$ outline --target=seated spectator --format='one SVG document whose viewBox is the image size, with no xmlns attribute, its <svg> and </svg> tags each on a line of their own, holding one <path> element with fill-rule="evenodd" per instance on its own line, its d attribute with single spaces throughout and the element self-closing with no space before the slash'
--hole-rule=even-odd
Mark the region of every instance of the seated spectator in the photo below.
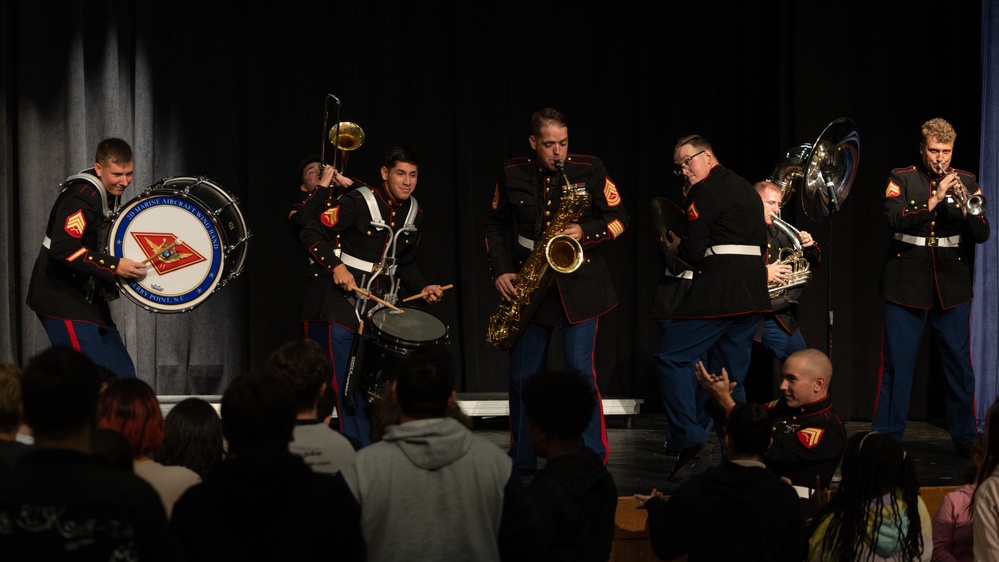
<svg viewBox="0 0 999 562">
<path fill-rule="evenodd" d="M 761 405 L 755 403 L 739 404 L 730 412 L 724 438 L 726 457 L 720 466 L 711 467 L 683 482 L 667 500 L 657 489 L 649 495 L 635 495 L 648 511 L 649 534 L 653 549 L 660 559 L 669 560 L 686 555 L 689 562 L 734 560 L 799 561 L 804 557 L 804 518 L 797 494 L 790 485 L 776 476 L 765 466 L 763 459 L 772 439 L 769 415 Z"/>
<path fill-rule="evenodd" d="M 862 432 L 851 437 L 844 453 L 841 470 L 841 481 L 828 502 L 809 523 L 809 562 L 855 560 L 886 560 L 930 561 L 933 549 L 931 523 L 925 504 L 919 496 L 919 487 L 914 464 L 897 440 L 888 433 Z"/>
<path fill-rule="evenodd" d="M 817 478 L 822 489 L 828 488 L 840 460 L 846 441 L 846 428 L 834 408 L 829 388 L 833 372 L 831 362 L 824 352 L 811 348 L 794 352 L 785 361 L 782 368 L 783 381 L 779 388 L 783 394 L 781 398 L 764 405 L 771 418 L 773 442 L 764 458 L 766 465 L 777 475 L 806 490 L 815 488 Z M 700 361 L 696 368 L 697 377 L 722 412 L 730 413 L 737 403 L 732 396 L 733 383 L 729 382 L 726 370 L 722 367 L 720 375 L 709 374 Z"/>
<path fill-rule="evenodd" d="M 597 395 L 576 371 L 543 371 L 527 379 L 522 390 L 527 423 L 527 435 L 537 456 L 547 461 L 528 486 L 528 492 L 538 513 L 539 525 L 538 560 L 591 561 L 607 562 L 611 553 L 618 496 L 613 478 L 597 454 L 582 445 L 582 435 L 593 415 Z"/>
<path fill-rule="evenodd" d="M 355 456 L 355 448 L 345 436 L 330 427 L 319 418 L 318 407 L 320 399 L 326 391 L 329 368 L 327 356 L 317 342 L 310 339 L 301 339 L 288 342 L 273 352 L 266 361 L 265 368 L 268 374 L 282 378 L 294 391 L 296 398 L 296 423 L 290 448 L 291 452 L 302 457 L 310 468 L 318 472 L 335 473 Z"/>
<path fill-rule="evenodd" d="M 995 400 L 987 410 L 984 428 L 986 450 L 976 480 L 977 486 L 974 494 L 973 507 L 973 542 L 974 560 L 979 561 L 993 561 L 999 559 L 999 507 L 999 457 L 999 400 Z"/>
<path fill-rule="evenodd" d="M 187 488 L 201 481 L 200 475 L 187 468 L 179 466 L 166 466 L 153 459 L 152 455 L 161 447 L 164 439 L 165 425 L 161 409 L 155 391 L 143 380 L 136 378 L 113 381 L 100 395 L 98 406 L 98 426 L 122 433 L 131 445 L 135 473 L 151 484 L 160 496 L 169 519 L 174 504 Z"/>
<path fill-rule="evenodd" d="M 165 418 L 165 432 L 163 444 L 156 455 L 157 461 L 166 466 L 182 466 L 194 471 L 203 479 L 207 477 L 211 467 L 224 457 L 224 441 L 220 416 L 211 403 L 196 397 L 190 397 L 181 401 L 170 409 Z"/>
<path fill-rule="evenodd" d="M 974 562 L 973 545 L 973 501 L 977 475 L 981 467 L 986 450 L 985 435 L 979 435 L 970 451 L 971 460 L 964 476 L 965 484 L 959 488 L 946 494 L 936 512 L 932 517 L 933 549 L 932 562 Z"/>
<path fill-rule="evenodd" d="M 353 462 L 343 467 L 335 478 L 350 491 L 350 511 L 360 511 L 361 542 L 367 551 L 369 561 L 403 560 L 531 560 L 536 549 L 537 519 L 519 474 L 514 470 L 512 461 L 501 448 L 474 434 L 459 421 L 447 416 L 448 407 L 456 402 L 454 369 L 450 354 L 441 345 L 416 350 L 402 362 L 392 391 L 401 411 L 399 424 L 387 426 L 384 437 L 358 451 Z"/>
<path fill-rule="evenodd" d="M 349 494 L 334 482 L 333 476 L 312 471 L 299 456 L 289 452 L 296 416 L 295 394 L 282 379 L 268 375 L 252 374 L 239 377 L 230 384 L 222 397 L 221 412 L 223 432 L 228 444 L 227 456 L 214 466 L 208 479 L 190 488 L 176 503 L 171 524 L 192 561 L 247 560 L 308 560 L 312 559 L 363 560 L 365 553 L 349 550 L 359 542 L 357 538 L 345 535 L 345 528 L 357 528 L 357 509 L 351 510 Z"/>
<path fill-rule="evenodd" d="M 15 464 L 30 450 L 30 446 L 17 440 L 18 431 L 21 426 L 21 407 L 22 403 L 20 377 L 20 369 L 12 363 L 1 363 L 0 368 L 0 459 L 11 465 Z"/>
<path fill-rule="evenodd" d="M 9 477 L 0 480 L 0 535 L 0 560 L 180 560 L 184 557 L 168 525 L 164 508 L 155 490 L 145 481 L 133 474 L 109 468 L 90 451 L 100 383 L 99 375 L 92 361 L 68 347 L 52 347 L 30 359 L 22 376 L 23 417 L 31 427 L 35 440 L 34 449 L 12 468 Z"/>
<path fill-rule="evenodd" d="M 126 437 L 118 431 L 104 428 L 96 428 L 93 433 L 91 439 L 91 449 L 94 454 L 104 460 L 107 466 L 130 473 L 134 472 L 134 465 L 131 445 Z"/>
</svg>

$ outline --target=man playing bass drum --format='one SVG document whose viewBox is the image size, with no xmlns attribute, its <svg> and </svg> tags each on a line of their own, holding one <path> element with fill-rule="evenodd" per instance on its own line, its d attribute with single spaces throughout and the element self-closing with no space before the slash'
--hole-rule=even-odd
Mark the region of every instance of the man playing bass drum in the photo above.
<svg viewBox="0 0 999 562">
<path fill-rule="evenodd" d="M 629 221 L 617 189 L 598 157 L 568 154 L 568 132 L 566 118 L 557 109 L 547 108 L 532 114 L 529 143 L 535 155 L 506 161 L 496 184 L 490 211 L 485 221 L 485 238 L 492 275 L 501 298 L 509 301 L 516 296 L 517 275 L 536 243 L 543 243 L 542 234 L 559 209 L 566 176 L 573 187 L 584 186 L 591 198 L 591 205 L 584 209 L 580 218 L 562 231 L 581 243 L 584 255 L 583 264 L 573 272 L 557 275 L 530 321 L 510 350 L 510 378 L 509 387 L 511 442 L 509 453 L 517 470 L 532 474 L 537 468 L 537 458 L 527 437 L 527 422 L 522 401 L 522 388 L 525 381 L 545 366 L 553 329 L 560 328 L 566 367 L 578 371 L 597 394 L 594 415 L 583 434 L 584 446 L 593 449 L 606 465 L 608 451 L 607 438 L 594 361 L 594 350 L 599 318 L 618 304 L 613 284 L 600 249 L 623 233 Z M 565 177 L 556 173 L 556 160 L 563 165 Z"/>
</svg>

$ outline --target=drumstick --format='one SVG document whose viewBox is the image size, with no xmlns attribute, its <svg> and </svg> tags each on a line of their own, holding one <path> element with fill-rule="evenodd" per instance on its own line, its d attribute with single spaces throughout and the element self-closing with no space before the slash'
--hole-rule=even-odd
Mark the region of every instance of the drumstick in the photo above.
<svg viewBox="0 0 999 562">
<path fill-rule="evenodd" d="M 430 293 L 425 291 L 415 295 L 406 298 L 401 302 L 406 302 L 422 298 Z M 441 291 L 453 288 L 453 284 L 447 284 L 449 285 L 441 286 Z"/>
<path fill-rule="evenodd" d="M 401 313 L 405 312 L 401 309 L 396 307 L 384 300 L 379 298 L 368 292 L 360 288 L 356 287 L 353 290 L 364 296 L 372 299 L 381 304 Z"/>
<path fill-rule="evenodd" d="M 164 253 L 172 249 L 179 244 L 182 243 L 180 239 L 176 239 L 176 240 L 158 251 L 154 254 L 145 260 L 140 263 L 142 264 L 146 264 L 159 257 Z"/>
</svg>

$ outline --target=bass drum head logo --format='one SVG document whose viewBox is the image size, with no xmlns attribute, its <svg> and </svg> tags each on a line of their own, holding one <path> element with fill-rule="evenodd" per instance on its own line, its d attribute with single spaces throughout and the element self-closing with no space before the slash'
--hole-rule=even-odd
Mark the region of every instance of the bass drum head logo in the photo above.
<svg viewBox="0 0 999 562">
<path fill-rule="evenodd" d="M 164 194 L 151 193 L 141 195 L 122 209 L 111 230 L 109 253 L 117 257 L 127 257 L 136 261 L 148 260 L 145 277 L 135 280 L 119 280 L 119 285 L 127 297 L 149 310 L 156 312 L 184 312 L 190 310 L 205 300 L 215 291 L 223 277 L 225 254 L 224 242 L 211 212 L 202 209 L 197 201 L 171 190 Z"/>
</svg>

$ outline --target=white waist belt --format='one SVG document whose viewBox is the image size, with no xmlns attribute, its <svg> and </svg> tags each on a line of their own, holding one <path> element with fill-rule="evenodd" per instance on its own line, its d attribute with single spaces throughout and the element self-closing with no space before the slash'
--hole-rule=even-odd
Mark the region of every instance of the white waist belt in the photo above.
<svg viewBox="0 0 999 562">
<path fill-rule="evenodd" d="M 928 237 L 914 236 L 901 233 L 894 233 L 894 239 L 910 244 L 918 246 L 941 247 L 957 247 L 961 239 L 961 235 L 955 235 L 944 238 Z"/>
<path fill-rule="evenodd" d="M 50 237 L 46 236 L 45 236 L 42 243 L 42 246 L 48 249 L 50 249 L 51 241 Z"/>
<path fill-rule="evenodd" d="M 736 255 L 757 256 L 761 255 L 759 246 L 749 245 L 727 244 L 710 246 L 705 252 L 704 258 L 714 255 Z"/>
<path fill-rule="evenodd" d="M 533 250 L 534 246 L 534 241 L 530 239 L 518 234 L 517 240 L 519 245 L 529 250 Z"/>
<path fill-rule="evenodd" d="M 665 273 L 667 276 L 685 279 L 689 280 L 693 278 L 693 270 L 685 270 L 678 274 L 673 274 L 667 269 Z"/>
<path fill-rule="evenodd" d="M 345 253 L 341 253 L 340 258 L 343 263 L 348 266 L 362 271 L 375 272 L 378 270 L 380 264 L 376 264 L 372 262 L 365 261 Z"/>
</svg>

